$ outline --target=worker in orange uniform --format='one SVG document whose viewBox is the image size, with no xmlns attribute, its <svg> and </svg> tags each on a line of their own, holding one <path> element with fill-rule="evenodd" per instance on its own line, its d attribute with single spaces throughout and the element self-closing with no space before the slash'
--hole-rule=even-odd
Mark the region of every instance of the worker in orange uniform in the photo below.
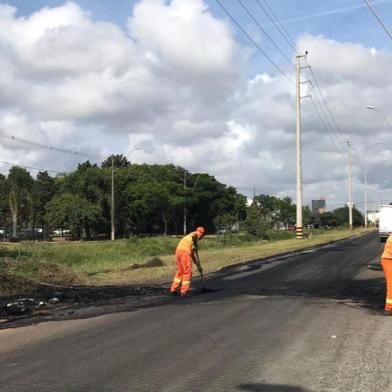
<svg viewBox="0 0 392 392">
<path fill-rule="evenodd" d="M 386 242 L 383 254 L 382 253 L 381 261 L 382 267 L 385 275 L 387 286 L 386 298 L 385 305 L 385 310 L 384 314 L 388 315 L 392 315 L 392 233 L 389 233 L 389 236 Z"/>
<path fill-rule="evenodd" d="M 192 259 L 196 262 L 194 258 L 195 251 L 197 251 L 198 242 L 203 238 L 205 231 L 203 227 L 197 227 L 196 231 L 190 233 L 181 239 L 176 249 L 176 256 L 177 270 L 170 290 L 173 295 L 178 294 L 177 290 L 178 290 L 181 285 L 181 296 L 185 296 L 189 291 L 191 282 L 192 274 Z M 202 268 L 198 266 L 200 269 Z"/>
</svg>

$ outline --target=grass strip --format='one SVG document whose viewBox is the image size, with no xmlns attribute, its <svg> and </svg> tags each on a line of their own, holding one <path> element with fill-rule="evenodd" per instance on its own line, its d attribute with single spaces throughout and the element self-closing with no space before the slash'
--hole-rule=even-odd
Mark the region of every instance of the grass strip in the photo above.
<svg viewBox="0 0 392 392">
<path fill-rule="evenodd" d="M 125 240 L 98 242 L 84 242 L 46 243 L 29 242 L 6 244 L 0 245 L 0 296 L 18 293 L 26 294 L 39 282 L 69 286 L 76 285 L 116 285 L 160 283 L 171 280 L 175 270 L 174 252 L 180 237 L 157 237 L 153 238 L 133 238 Z M 293 251 L 359 235 L 370 230 L 358 229 L 353 232 L 346 230 L 314 231 L 308 240 L 295 240 L 293 232 L 275 233 L 275 238 L 289 238 L 280 240 L 260 241 L 252 241 L 246 236 L 221 237 L 211 236 L 202 241 L 199 253 L 205 272 L 209 273 L 230 265 Z"/>
</svg>

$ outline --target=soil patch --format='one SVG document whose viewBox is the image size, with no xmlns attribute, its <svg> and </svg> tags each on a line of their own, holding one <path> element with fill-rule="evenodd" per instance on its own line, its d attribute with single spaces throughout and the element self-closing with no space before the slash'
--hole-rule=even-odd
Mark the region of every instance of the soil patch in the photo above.
<svg viewBox="0 0 392 392">
<path fill-rule="evenodd" d="M 153 258 L 145 263 L 141 264 L 134 264 L 132 265 L 128 268 L 126 269 L 135 270 L 133 269 L 148 268 L 161 267 L 166 265 L 160 258 L 156 257 Z"/>
</svg>

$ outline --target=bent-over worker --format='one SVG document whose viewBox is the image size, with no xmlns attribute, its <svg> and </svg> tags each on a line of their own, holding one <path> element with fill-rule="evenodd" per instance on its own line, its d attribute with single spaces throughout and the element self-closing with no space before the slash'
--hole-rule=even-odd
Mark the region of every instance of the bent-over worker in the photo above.
<svg viewBox="0 0 392 392">
<path fill-rule="evenodd" d="M 388 315 L 392 315 L 392 233 L 389 233 L 389 236 L 386 242 L 383 253 L 381 257 L 381 264 L 385 275 L 387 288 L 386 292 L 385 309 L 384 314 Z"/>
<path fill-rule="evenodd" d="M 185 296 L 188 292 L 190 288 L 191 281 L 192 275 L 192 260 L 194 260 L 194 255 L 197 250 L 198 242 L 203 238 L 205 231 L 203 227 L 197 227 L 196 231 L 190 233 L 181 239 L 176 249 L 176 256 L 177 270 L 170 290 L 172 294 L 176 294 L 180 286 L 181 296 Z"/>
</svg>

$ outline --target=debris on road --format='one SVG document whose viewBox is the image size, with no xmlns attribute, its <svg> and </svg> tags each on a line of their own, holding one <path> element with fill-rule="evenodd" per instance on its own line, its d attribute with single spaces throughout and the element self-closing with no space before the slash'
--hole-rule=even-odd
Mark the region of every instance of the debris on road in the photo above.
<svg viewBox="0 0 392 392">
<path fill-rule="evenodd" d="M 105 308 L 109 304 L 122 298 L 129 297 L 150 297 L 163 296 L 167 295 L 167 289 L 160 285 L 154 286 L 106 286 L 101 287 L 93 286 L 84 286 L 62 287 L 60 292 L 59 287 L 55 285 L 43 284 L 40 289 L 30 294 L 32 298 L 22 298 L 14 297 L 0 298 L 0 323 L 3 324 L 28 317 L 41 316 L 47 317 L 58 316 L 64 317 L 72 315 L 74 311 L 68 308 L 85 308 L 92 305 Z"/>
</svg>

